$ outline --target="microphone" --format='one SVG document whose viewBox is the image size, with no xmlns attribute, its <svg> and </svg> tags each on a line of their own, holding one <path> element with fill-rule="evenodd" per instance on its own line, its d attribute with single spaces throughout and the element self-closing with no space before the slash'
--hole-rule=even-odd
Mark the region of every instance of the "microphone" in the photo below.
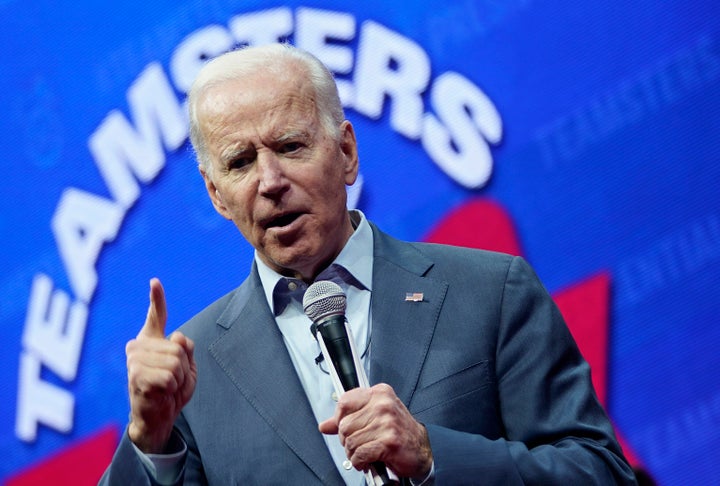
<svg viewBox="0 0 720 486">
<path fill-rule="evenodd" d="M 370 387 L 345 316 L 347 298 L 340 286 L 331 281 L 317 281 L 308 287 L 303 298 L 303 310 L 313 323 L 310 328 L 313 335 L 319 343 L 323 356 L 328 364 L 331 377 L 336 391 L 339 395 L 351 389 L 361 387 Z M 389 472 L 384 463 L 378 461 L 372 464 L 370 470 L 366 474 L 366 481 L 368 485 L 375 486 L 400 484 L 394 479 L 390 479 Z"/>
</svg>

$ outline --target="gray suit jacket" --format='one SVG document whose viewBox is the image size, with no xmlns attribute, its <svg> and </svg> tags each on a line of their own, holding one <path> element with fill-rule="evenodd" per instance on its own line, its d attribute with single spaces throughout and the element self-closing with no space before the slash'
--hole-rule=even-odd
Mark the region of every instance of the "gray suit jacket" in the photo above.
<svg viewBox="0 0 720 486">
<path fill-rule="evenodd" d="M 373 326 L 370 359 L 370 382 L 390 384 L 414 416 L 427 427 L 435 461 L 436 484 L 634 484 L 633 475 L 618 446 L 610 424 L 593 391 L 588 366 L 581 357 L 555 305 L 531 269 L 521 258 L 483 251 L 394 240 L 373 226 L 375 250 L 372 299 Z M 195 392 L 176 425 L 189 448 L 184 477 L 186 484 L 343 484 L 318 429 L 317 424 L 262 291 L 255 267 L 246 281 L 181 327 L 195 342 L 199 378 Z M 102 482 L 110 484 L 150 484 L 125 434 Z M 422 292 L 423 302 L 405 302 L 406 292 Z"/>
</svg>

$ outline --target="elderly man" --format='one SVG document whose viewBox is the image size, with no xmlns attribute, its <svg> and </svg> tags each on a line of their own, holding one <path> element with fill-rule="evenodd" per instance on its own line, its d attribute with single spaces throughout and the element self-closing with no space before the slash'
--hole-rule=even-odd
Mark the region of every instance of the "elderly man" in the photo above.
<svg viewBox="0 0 720 486">
<path fill-rule="evenodd" d="M 359 169 L 354 127 L 344 117 L 332 75 L 313 56 L 284 44 L 242 49 L 218 57 L 203 68 L 189 93 L 191 135 L 206 188 L 216 211 L 233 222 L 255 249 L 254 267 L 240 287 L 216 301 L 166 339 L 164 335 L 166 316 L 164 293 L 159 280 L 151 280 L 150 306 L 144 326 L 126 347 L 131 407 L 130 424 L 102 481 L 109 484 L 363 484 L 363 471 L 379 460 L 407 484 L 634 484 L 634 479 L 593 392 L 588 370 L 550 297 L 522 259 L 501 254 L 442 246 L 401 242 L 381 232 L 358 211 L 347 211 L 345 186 L 353 184 Z M 347 317 L 373 386 L 334 396 L 330 376 L 316 360 L 319 351 L 300 303 L 305 288 L 316 280 L 335 280 L 347 294 Z M 215 247 L 232 255 L 232 242 L 215 243 Z M 405 300 L 409 290 L 423 298 Z"/>
</svg>

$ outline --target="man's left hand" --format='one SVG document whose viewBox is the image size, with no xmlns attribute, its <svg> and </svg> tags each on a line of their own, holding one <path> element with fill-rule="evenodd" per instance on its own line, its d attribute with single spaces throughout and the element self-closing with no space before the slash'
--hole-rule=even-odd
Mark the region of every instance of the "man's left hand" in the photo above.
<svg viewBox="0 0 720 486">
<path fill-rule="evenodd" d="M 346 451 L 347 456 L 357 470 L 367 470 L 373 462 L 382 461 L 399 477 L 414 478 L 423 478 L 429 473 L 433 460 L 426 428 L 416 421 L 388 384 L 379 384 L 369 388 L 357 388 L 344 393 L 339 400 L 333 417 L 319 424 L 319 431 L 325 434 L 337 434 Z"/>
</svg>

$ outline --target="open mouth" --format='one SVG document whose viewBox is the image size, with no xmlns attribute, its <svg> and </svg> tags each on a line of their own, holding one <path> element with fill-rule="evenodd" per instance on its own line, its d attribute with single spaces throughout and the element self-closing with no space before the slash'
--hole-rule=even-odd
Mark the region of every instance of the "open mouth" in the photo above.
<svg viewBox="0 0 720 486">
<path fill-rule="evenodd" d="M 283 227 L 288 225 L 295 221 L 302 213 L 289 213 L 284 215 L 283 215 L 273 219 L 266 224 L 266 229 L 277 227 Z"/>
</svg>

